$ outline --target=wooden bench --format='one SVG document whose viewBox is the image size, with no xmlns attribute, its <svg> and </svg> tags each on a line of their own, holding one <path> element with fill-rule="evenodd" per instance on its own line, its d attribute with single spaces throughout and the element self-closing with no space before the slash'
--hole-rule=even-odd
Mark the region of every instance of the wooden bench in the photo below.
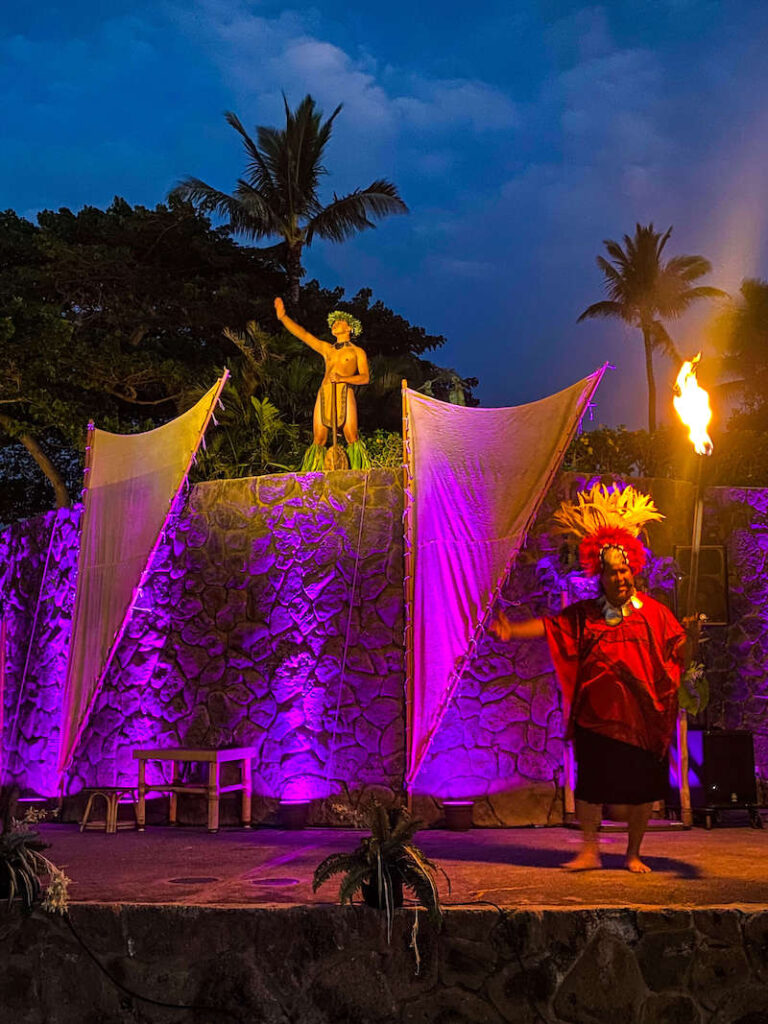
<svg viewBox="0 0 768 1024">
<path fill-rule="evenodd" d="M 179 793 L 192 793 L 207 796 L 207 826 L 209 834 L 217 832 L 219 827 L 220 794 L 241 790 L 241 819 L 243 827 L 251 828 L 252 788 L 252 764 L 257 752 L 252 746 L 224 749 L 176 748 L 135 750 L 132 755 L 138 762 L 138 785 L 137 826 L 140 831 L 145 830 L 145 798 L 148 791 L 169 793 L 169 823 L 174 826 L 177 821 L 177 802 Z M 146 784 L 146 764 L 148 760 L 173 762 L 172 782 L 168 783 Z M 208 767 L 207 784 L 181 782 L 180 765 L 191 763 L 205 763 Z M 222 786 L 220 780 L 222 763 L 240 762 L 241 779 L 239 783 Z"/>
</svg>

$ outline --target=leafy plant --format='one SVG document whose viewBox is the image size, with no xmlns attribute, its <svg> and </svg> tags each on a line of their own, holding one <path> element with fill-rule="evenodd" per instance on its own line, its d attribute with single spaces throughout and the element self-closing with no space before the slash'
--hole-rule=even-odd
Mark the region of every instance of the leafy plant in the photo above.
<svg viewBox="0 0 768 1024">
<path fill-rule="evenodd" d="M 364 434 L 364 442 L 373 468 L 401 468 L 403 461 L 403 448 L 402 433 L 377 429 L 371 434 Z"/>
<path fill-rule="evenodd" d="M 13 817 L 16 801 L 17 790 L 13 787 L 2 794 L 2 831 L 0 835 L 0 887 L 7 889 L 8 907 L 16 898 L 21 899 L 25 909 L 29 910 L 42 898 L 42 907 L 49 911 L 63 913 L 66 909 L 69 878 L 41 853 L 50 845 L 43 841 L 38 833 L 22 823 L 15 822 Z M 44 888 L 42 881 L 45 877 L 48 881 Z"/>
<path fill-rule="evenodd" d="M 364 812 L 370 832 L 351 853 L 335 853 L 324 859 L 315 870 L 313 881 L 313 892 L 336 874 L 344 874 L 339 889 L 339 903 L 351 903 L 355 894 L 366 886 L 370 886 L 381 908 L 386 910 L 389 924 L 395 905 L 395 890 L 402 884 L 411 890 L 417 900 L 427 911 L 431 919 L 439 926 L 442 914 L 436 880 L 437 867 L 412 840 L 414 835 L 424 823 L 412 817 L 404 807 L 391 810 L 373 801 Z"/>
<path fill-rule="evenodd" d="M 705 666 L 697 662 L 692 662 L 683 675 L 678 693 L 679 706 L 693 715 L 697 715 L 705 709 L 709 702 L 710 692 L 709 683 L 705 675 Z"/>
</svg>

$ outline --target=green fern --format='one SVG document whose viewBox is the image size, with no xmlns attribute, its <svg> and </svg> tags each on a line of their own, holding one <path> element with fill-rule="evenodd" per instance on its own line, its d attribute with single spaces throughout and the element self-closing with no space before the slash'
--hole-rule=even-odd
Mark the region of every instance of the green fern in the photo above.
<svg viewBox="0 0 768 1024">
<path fill-rule="evenodd" d="M 316 868 L 313 880 L 314 892 L 334 874 L 344 874 L 339 889 L 339 903 L 350 903 L 364 882 L 377 886 L 379 905 L 387 912 L 388 934 L 394 907 L 394 883 L 399 877 L 429 913 L 430 918 L 439 926 L 442 913 L 436 879 L 438 868 L 411 840 L 422 824 L 403 808 L 391 810 L 374 800 L 365 810 L 365 816 L 371 831 L 351 853 L 337 853 L 329 855 Z"/>
<path fill-rule="evenodd" d="M 350 854 L 335 853 L 330 855 L 322 861 L 320 865 L 316 868 L 313 879 L 313 891 L 317 891 L 320 886 L 334 875 L 344 871 L 349 872 L 354 868 L 356 863 L 354 855 Z"/>
</svg>

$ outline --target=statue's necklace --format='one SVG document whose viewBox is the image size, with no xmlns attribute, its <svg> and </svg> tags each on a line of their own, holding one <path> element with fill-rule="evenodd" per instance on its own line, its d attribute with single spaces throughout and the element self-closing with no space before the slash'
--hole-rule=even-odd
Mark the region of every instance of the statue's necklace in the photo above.
<svg viewBox="0 0 768 1024">
<path fill-rule="evenodd" d="M 338 350 L 342 349 L 344 347 L 349 346 L 352 344 L 348 341 L 343 343 L 337 342 L 334 343 L 334 348 Z"/>
<path fill-rule="evenodd" d="M 601 612 L 607 624 L 614 626 L 620 624 L 624 618 L 629 616 L 633 610 L 642 608 L 643 603 L 640 597 L 635 593 L 629 600 L 622 605 L 618 607 L 610 603 L 604 595 L 599 596 L 598 602 Z"/>
</svg>

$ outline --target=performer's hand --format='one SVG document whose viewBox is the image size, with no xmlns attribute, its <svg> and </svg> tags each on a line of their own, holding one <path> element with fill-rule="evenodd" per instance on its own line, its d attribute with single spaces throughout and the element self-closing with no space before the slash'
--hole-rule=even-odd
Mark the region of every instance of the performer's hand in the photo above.
<svg viewBox="0 0 768 1024">
<path fill-rule="evenodd" d="M 700 638 L 702 623 L 706 621 L 706 616 L 702 615 L 695 615 L 691 616 L 687 616 L 682 619 L 682 624 L 689 638 L 694 641 L 698 641 Z"/>
<path fill-rule="evenodd" d="M 276 297 L 274 301 L 274 306 L 278 320 L 281 320 L 285 315 L 285 306 L 283 301 L 280 297 Z"/>
<path fill-rule="evenodd" d="M 510 621 L 502 611 L 498 611 L 489 624 L 490 632 L 499 639 L 506 642 L 510 639 L 512 630 Z"/>
<path fill-rule="evenodd" d="M 343 382 L 343 377 L 337 371 L 332 371 L 329 376 L 330 381 L 333 383 L 338 383 Z"/>
</svg>

